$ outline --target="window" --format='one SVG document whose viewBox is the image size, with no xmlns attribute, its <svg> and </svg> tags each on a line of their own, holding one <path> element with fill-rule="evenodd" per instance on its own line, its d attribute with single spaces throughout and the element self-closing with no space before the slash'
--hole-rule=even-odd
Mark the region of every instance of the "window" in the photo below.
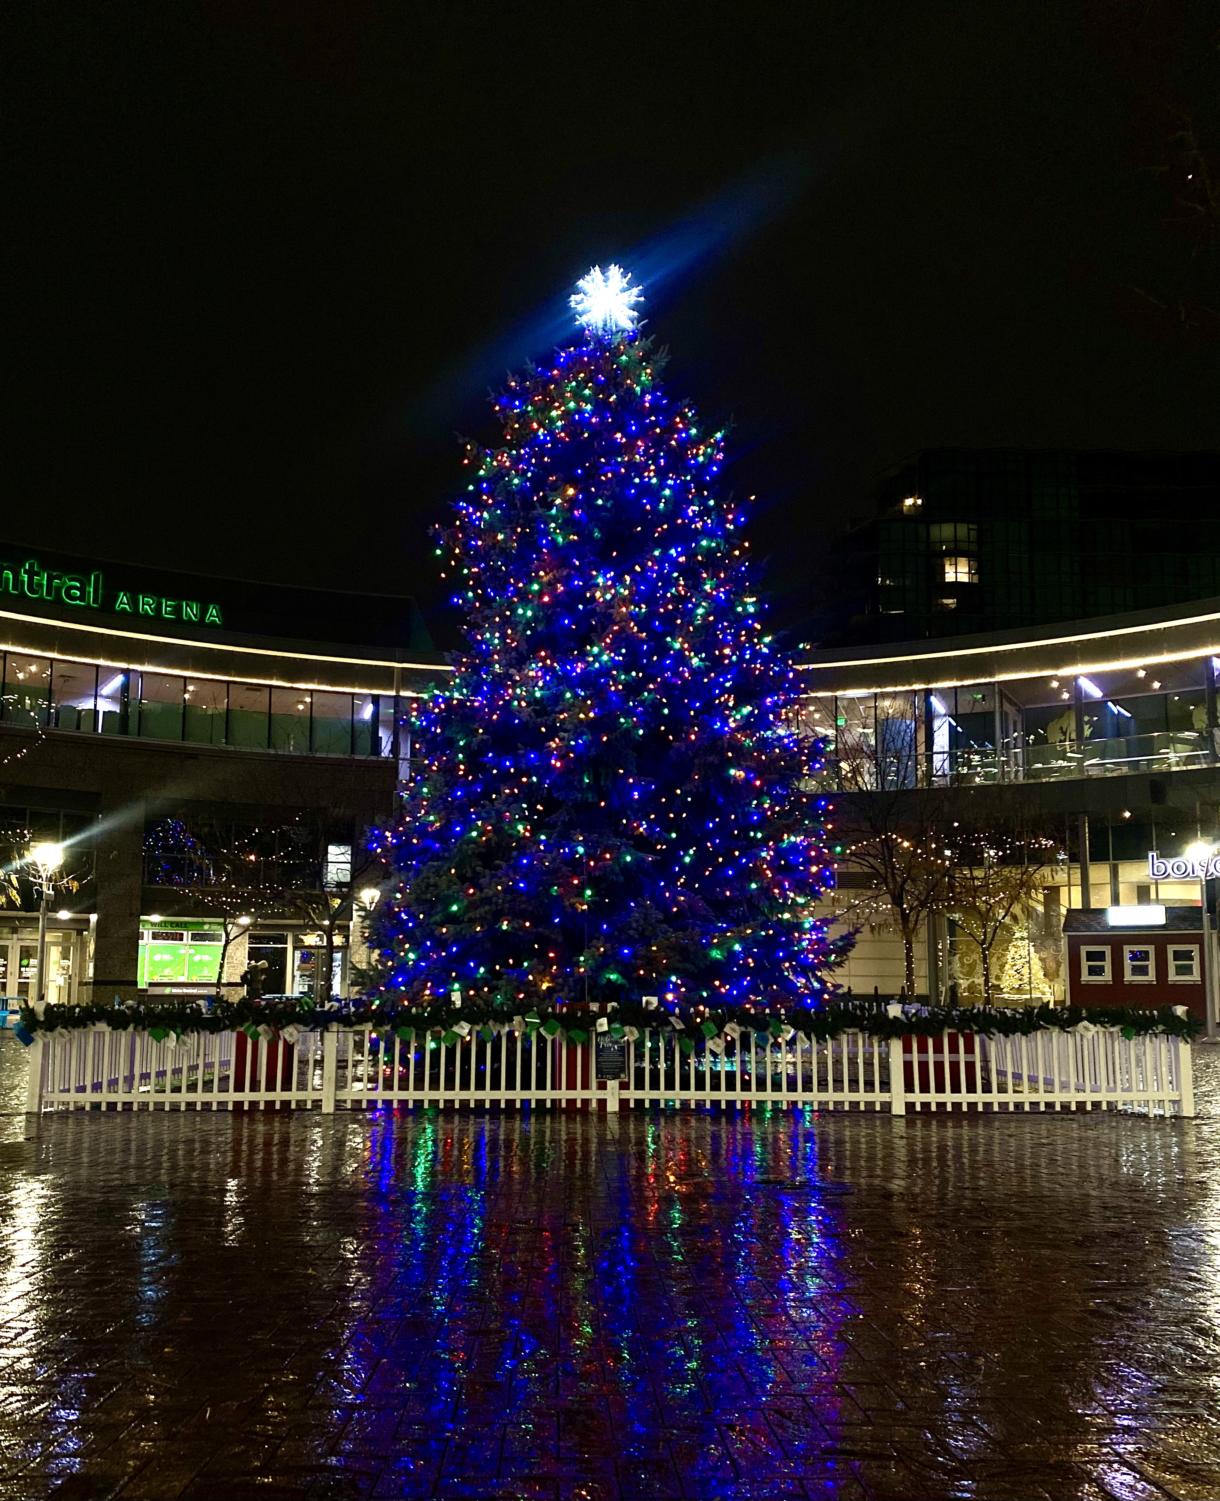
<svg viewBox="0 0 1220 1501">
<path fill-rule="evenodd" d="M 53 665 L 52 690 L 53 723 L 56 728 L 79 731 L 93 731 L 96 727 L 95 707 L 97 680 L 97 668 L 92 664 L 57 661 Z M 108 679 L 112 674 L 107 670 Z"/>
<path fill-rule="evenodd" d="M 1151 982 L 1155 980 L 1155 967 L 1153 951 L 1147 947 L 1124 946 L 1124 974 L 1126 982 Z"/>
<path fill-rule="evenodd" d="M 949 555 L 943 559 L 943 576 L 946 583 L 978 584 L 979 579 L 977 558 L 962 555 Z"/>
<path fill-rule="evenodd" d="M 247 958 L 248 966 L 257 963 L 263 966 L 258 984 L 259 991 L 263 996 L 284 994 L 287 980 L 288 934 L 283 932 L 252 934 L 248 943 Z"/>
<path fill-rule="evenodd" d="M 129 684 L 127 673 L 104 666 L 99 668 L 96 703 L 99 732 L 103 734 L 117 734 L 126 733 L 126 702 Z"/>
<path fill-rule="evenodd" d="M 1200 952 L 1198 947 L 1193 945 L 1170 946 L 1169 951 L 1169 979 L 1171 983 L 1187 983 L 1198 982 L 1200 975 Z"/>
<path fill-rule="evenodd" d="M 310 725 L 312 694 L 309 690 L 274 688 L 271 697 L 271 749 L 301 754 L 309 753 L 310 745 Z"/>
<path fill-rule="evenodd" d="M 184 701 L 184 679 L 178 676 L 144 672 L 140 675 L 139 720 L 138 734 L 142 737 L 170 740 L 182 740 Z"/>
<path fill-rule="evenodd" d="M 232 683 L 229 691 L 228 742 L 235 746 L 266 749 L 268 744 L 268 728 L 269 688 L 255 685 Z"/>
<path fill-rule="evenodd" d="M 932 523 L 929 529 L 929 539 L 932 544 L 942 550 L 975 550 L 977 546 L 977 525 L 973 523 L 955 522 Z"/>
<path fill-rule="evenodd" d="M 311 748 L 314 753 L 352 755 L 352 695 L 321 691 L 314 691 L 311 696 L 312 707 L 311 724 Z"/>
<path fill-rule="evenodd" d="M 379 713 L 380 703 L 378 695 L 368 696 L 358 696 L 353 699 L 352 752 L 360 756 L 376 755 L 380 753 Z"/>
<path fill-rule="evenodd" d="M 341 889 L 351 884 L 352 875 L 352 846 L 348 844 L 327 843 L 323 883 L 326 889 Z"/>
<path fill-rule="evenodd" d="M 2 699 L 3 717 L 7 723 L 27 727 L 46 724 L 48 718 L 51 669 L 50 659 L 9 652 L 6 657 Z"/>
<path fill-rule="evenodd" d="M 184 714 L 185 738 L 192 743 L 209 744 L 221 744 L 225 743 L 228 686 L 226 682 L 207 679 L 187 679 L 184 690 Z"/>
<path fill-rule="evenodd" d="M 1110 950 L 1108 946 L 1086 947 L 1081 950 L 1081 979 L 1085 982 L 1109 982 L 1111 978 L 1111 965 Z"/>
</svg>

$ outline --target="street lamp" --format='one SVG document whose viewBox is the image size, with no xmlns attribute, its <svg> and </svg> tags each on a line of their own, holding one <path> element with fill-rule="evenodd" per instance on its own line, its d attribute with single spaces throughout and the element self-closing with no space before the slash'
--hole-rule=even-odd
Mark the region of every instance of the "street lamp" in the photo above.
<svg viewBox="0 0 1220 1501">
<path fill-rule="evenodd" d="M 47 921 L 54 874 L 63 864 L 65 854 L 64 845 L 50 841 L 41 841 L 30 848 L 26 858 L 28 863 L 37 868 L 41 895 L 39 914 L 36 973 L 34 999 L 39 1003 L 45 999 L 45 970 Z"/>
<path fill-rule="evenodd" d="M 359 893 L 359 900 L 362 906 L 370 912 L 376 907 L 381 895 L 380 887 L 369 886 L 362 889 Z"/>
<path fill-rule="evenodd" d="M 1197 865 L 1199 872 L 1202 938 L 1202 972 L 1206 1029 L 1208 1040 L 1216 1040 L 1217 1028 L 1213 998 L 1213 958 L 1208 908 L 1207 875 L 1210 860 L 1217 852 L 1217 846 L 1210 841 L 1199 839 L 1189 844 L 1184 852 L 1186 857 Z"/>
</svg>

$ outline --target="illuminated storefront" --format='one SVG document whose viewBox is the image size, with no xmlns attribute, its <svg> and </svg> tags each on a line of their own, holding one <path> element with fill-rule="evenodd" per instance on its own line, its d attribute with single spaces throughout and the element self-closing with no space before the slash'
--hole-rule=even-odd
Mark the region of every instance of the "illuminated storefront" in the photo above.
<svg viewBox="0 0 1220 1501">
<path fill-rule="evenodd" d="M 808 653 L 802 664 L 807 685 L 805 727 L 826 746 L 820 788 L 848 800 L 901 791 L 934 799 L 947 829 L 953 826 L 957 788 L 995 797 L 996 816 L 1019 816 L 1060 844 L 1063 857 L 1046 870 L 1036 895 L 993 957 L 995 969 L 1022 987 L 1001 999 L 1065 999 L 1069 991 L 1063 931 L 1068 914 L 1152 903 L 1198 909 L 1203 888 L 1187 868 L 1186 850 L 1202 841 L 1220 842 L 1220 727 L 1216 684 L 1220 674 L 1220 601 L 1209 600 L 1182 609 L 1097 621 L 1090 629 L 1068 626 L 882 647 Z M 860 933 L 844 975 L 857 993 L 895 994 L 902 984 L 901 950 L 886 902 L 869 903 L 860 878 L 846 863 L 833 906 L 859 923 Z M 978 999 L 977 953 L 956 938 L 951 917 L 930 921 L 918 959 L 918 988 L 940 998 Z M 1202 942 L 1214 947 L 1214 909 Z"/>
<path fill-rule="evenodd" d="M 45 989 L 48 999 L 109 999 L 142 990 L 167 994 L 241 988 L 241 975 L 254 960 L 267 993 L 315 993 L 325 946 L 309 915 L 321 890 L 340 891 L 353 880 L 352 852 L 368 827 L 393 817 L 395 790 L 409 774 L 413 705 L 443 679 L 447 666 L 424 642 L 413 602 L 167 574 L 0 543 L 0 765 L 7 766 L 0 803 L 2 858 L 22 875 L 0 915 L 0 995 L 27 1000 L 36 989 L 36 892 L 22 863 L 25 850 L 38 838 L 62 839 L 73 854 L 53 906 Z M 149 857 L 149 838 L 172 815 L 190 830 L 281 830 L 323 841 L 326 874 L 310 874 L 313 848 L 246 865 Z M 350 903 L 335 937 L 333 982 L 340 992 L 349 983 Z M 242 886 L 250 886 L 249 922 L 225 944 L 223 919 L 242 904 Z M 334 866 L 332 850 L 345 851 L 346 867 Z M 284 891 L 278 903 L 266 894 L 278 882 Z M 216 882 L 226 899 L 209 900 Z"/>
</svg>

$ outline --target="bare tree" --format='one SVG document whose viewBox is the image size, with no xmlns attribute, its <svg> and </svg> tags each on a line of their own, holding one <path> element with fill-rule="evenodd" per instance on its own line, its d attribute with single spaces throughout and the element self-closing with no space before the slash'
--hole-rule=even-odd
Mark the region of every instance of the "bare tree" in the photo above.
<svg viewBox="0 0 1220 1501">
<path fill-rule="evenodd" d="M 912 828 L 907 808 L 899 810 L 887 801 L 883 808 L 870 799 L 852 808 L 850 841 L 842 846 L 842 859 L 864 874 L 872 886 L 886 897 L 898 924 L 904 955 L 904 994 L 912 999 L 916 992 L 916 944 L 919 933 L 932 914 L 945 906 L 949 891 L 949 864 L 935 830 L 926 827 Z"/>
<path fill-rule="evenodd" d="M 947 901 L 949 870 L 943 794 L 930 790 L 915 791 L 922 779 L 916 725 L 904 712 L 908 695 L 895 699 L 895 713 L 887 717 L 884 704 L 870 707 L 870 717 L 841 726 L 837 744 L 838 779 L 845 795 L 834 825 L 840 837 L 839 856 L 887 899 L 898 924 L 904 955 L 904 994 L 912 999 L 916 992 L 916 944 L 920 930 Z"/>
<path fill-rule="evenodd" d="M 946 905 L 960 932 L 979 949 L 984 1005 L 993 1005 L 992 952 L 1013 912 L 1028 905 L 1040 885 L 1047 866 L 1063 858 L 1063 852 L 1054 839 L 993 815 L 988 827 L 957 831 L 950 858 L 948 899 Z"/>
<path fill-rule="evenodd" d="M 885 897 L 893 911 L 903 946 L 905 995 L 915 996 L 916 946 L 920 931 L 938 911 L 952 912 L 960 931 L 980 949 L 985 1000 L 990 1004 L 994 991 L 991 968 L 992 951 L 1011 914 L 1032 897 L 1048 864 L 1059 857 L 1056 841 L 1028 826 L 1010 790 L 999 786 L 947 785 L 920 788 L 924 778 L 919 729 L 909 694 L 879 695 L 863 704 L 855 724 L 849 708 L 838 733 L 838 780 L 844 791 L 839 822 L 842 860 Z"/>
<path fill-rule="evenodd" d="M 293 908 L 294 882 L 311 878 L 311 867 L 302 878 L 299 863 L 283 861 L 282 840 L 299 823 L 240 826 L 205 818 L 189 821 L 180 817 L 167 817 L 150 826 L 145 835 L 145 858 L 148 883 L 193 892 L 208 912 L 221 920 L 223 936 L 219 960 L 218 985 L 223 988 L 231 944 L 261 919 L 284 915 Z"/>
<path fill-rule="evenodd" d="M 291 894 L 290 903 L 311 928 L 316 928 L 321 937 L 322 960 L 316 990 L 318 1003 L 325 1005 L 332 997 L 336 930 L 338 924 L 351 919 L 354 926 L 357 895 L 361 881 L 369 878 L 375 865 L 381 875 L 379 859 L 366 849 L 353 845 L 350 865 L 341 873 L 327 868 L 325 836 L 319 832 L 308 883 L 298 886 Z"/>
</svg>

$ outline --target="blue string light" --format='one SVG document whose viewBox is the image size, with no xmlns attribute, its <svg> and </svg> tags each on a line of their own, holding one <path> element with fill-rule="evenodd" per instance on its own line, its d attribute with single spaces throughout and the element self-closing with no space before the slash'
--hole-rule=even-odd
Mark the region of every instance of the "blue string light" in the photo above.
<svg viewBox="0 0 1220 1501">
<path fill-rule="evenodd" d="M 822 748 L 797 733 L 799 686 L 795 670 L 764 628 L 742 534 L 743 510 L 718 493 L 725 437 L 660 389 L 652 346 L 635 331 L 639 290 L 613 266 L 612 286 L 594 268 L 572 301 L 587 329 L 585 341 L 559 351 L 551 367 L 514 376 L 493 406 L 503 434 L 495 447 L 466 449 L 471 478 L 437 547 L 465 618 L 465 644 L 449 683 L 429 701 L 415 729 L 419 759 L 398 826 L 379 839 L 399 889 L 380 909 L 376 939 L 390 989 L 421 1000 L 463 993 L 499 1003 L 625 1000 L 656 992 L 670 1002 L 817 1004 L 843 946 L 816 911 L 817 898 L 834 880 L 825 838 L 826 801 L 808 791 Z"/>
</svg>

